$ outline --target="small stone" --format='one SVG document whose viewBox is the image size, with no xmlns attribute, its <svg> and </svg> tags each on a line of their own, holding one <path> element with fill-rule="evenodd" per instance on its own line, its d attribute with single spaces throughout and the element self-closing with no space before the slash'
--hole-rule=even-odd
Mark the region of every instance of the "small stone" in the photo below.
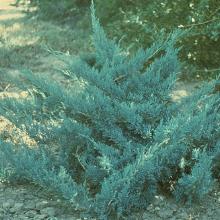
<svg viewBox="0 0 220 220">
<path fill-rule="evenodd" d="M 43 220 L 47 218 L 47 215 L 43 214 L 39 214 L 35 216 L 34 220 Z"/>
<path fill-rule="evenodd" d="M 137 216 L 131 216 L 127 219 L 132 220 L 137 220 L 138 219 Z M 77 218 L 76 220 L 82 220 L 78 218 Z"/>
<path fill-rule="evenodd" d="M 26 212 L 25 215 L 26 216 L 30 218 L 34 218 L 37 214 L 36 211 L 32 210 L 30 210 Z"/>
<path fill-rule="evenodd" d="M 22 215 L 20 215 L 18 216 L 20 217 L 15 219 L 24 220 L 29 220 L 30 218 L 26 216 Z"/>
<path fill-rule="evenodd" d="M 161 208 L 157 206 L 156 208 L 155 206 L 155 211 L 159 211 L 160 209 Z"/>
<path fill-rule="evenodd" d="M 172 217 L 173 211 L 169 209 L 163 209 L 158 212 L 159 217 L 164 218 L 162 219 L 167 219 L 171 217 Z"/>
<path fill-rule="evenodd" d="M 177 219 L 185 220 L 189 218 L 189 215 L 185 212 L 183 212 L 177 215 Z"/>
<path fill-rule="evenodd" d="M 9 209 L 9 212 L 13 214 L 17 212 L 16 211 L 13 207 Z"/>
<path fill-rule="evenodd" d="M 206 215 L 211 216 L 213 215 L 213 211 L 209 209 L 206 211 Z"/>
<path fill-rule="evenodd" d="M 175 204 L 171 204 L 170 207 L 175 213 L 178 209 L 178 206 Z"/>
<path fill-rule="evenodd" d="M 145 212 L 142 217 L 141 219 L 144 220 L 161 220 L 161 218 L 160 218 L 153 213 L 147 213 Z M 138 219 L 137 217 L 136 219 Z"/>
<path fill-rule="evenodd" d="M 147 211 L 152 211 L 153 209 L 153 205 L 151 204 L 147 207 Z"/>
<path fill-rule="evenodd" d="M 41 202 L 37 202 L 36 205 L 36 209 L 39 210 L 43 209 L 47 207 L 48 207 L 49 203 L 48 201 L 39 201 Z"/>
<path fill-rule="evenodd" d="M 200 216 L 199 220 L 205 220 L 209 219 L 209 217 L 205 215 L 201 216 Z"/>
<path fill-rule="evenodd" d="M 2 208 L 7 209 L 8 209 L 14 206 L 14 200 L 9 199 L 9 200 L 5 202 L 2 204 Z"/>
<path fill-rule="evenodd" d="M 163 197 L 165 196 L 157 195 L 156 194 L 155 199 L 160 201 L 164 201 L 165 198 Z"/>
<path fill-rule="evenodd" d="M 142 220 L 146 219 L 149 219 L 149 213 L 148 212 L 144 212 L 142 218 L 144 219 Z"/>
<path fill-rule="evenodd" d="M 15 203 L 14 206 L 9 210 L 14 213 L 15 212 L 17 212 L 23 208 L 24 204 L 22 203 Z"/>
<path fill-rule="evenodd" d="M 56 212 L 54 208 L 52 207 L 48 207 L 46 208 L 45 208 L 40 211 L 42 213 L 40 214 L 45 214 L 51 217 L 56 215 Z"/>
<path fill-rule="evenodd" d="M 36 205 L 34 201 L 27 201 L 29 202 L 25 204 L 25 209 L 27 210 L 31 210 L 36 208 Z"/>
</svg>

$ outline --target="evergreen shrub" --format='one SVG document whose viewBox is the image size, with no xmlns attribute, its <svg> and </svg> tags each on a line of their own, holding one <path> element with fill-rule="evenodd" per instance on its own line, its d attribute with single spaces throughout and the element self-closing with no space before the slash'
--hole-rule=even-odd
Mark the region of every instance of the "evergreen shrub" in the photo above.
<svg viewBox="0 0 220 220">
<path fill-rule="evenodd" d="M 11 181 L 29 181 L 42 186 L 58 194 L 67 200 L 76 209 L 80 210 L 82 215 L 90 218 L 95 217 L 99 219 L 126 219 L 133 213 L 144 210 L 152 201 L 156 194 L 169 193 L 179 201 L 191 203 L 202 200 L 205 195 L 211 191 L 219 175 L 220 131 L 220 104 L 219 91 L 214 91 L 216 81 L 206 84 L 193 95 L 184 99 L 180 102 L 174 102 L 171 95 L 180 70 L 180 64 L 177 57 L 179 49 L 175 49 L 175 43 L 182 33 L 175 31 L 167 37 L 162 36 L 150 47 L 146 49 L 139 49 L 133 56 L 129 56 L 121 50 L 120 45 L 108 39 L 95 14 L 94 6 L 92 4 L 92 23 L 95 51 L 94 55 L 68 60 L 69 68 L 64 74 L 73 84 L 66 87 L 61 84 L 49 78 L 37 75 L 27 71 L 22 71 L 25 80 L 24 87 L 30 82 L 34 87 L 27 86 L 30 94 L 27 100 L 3 99 L 0 103 L 0 113 L 35 140 L 38 146 L 30 148 L 27 144 L 20 142 L 15 145 L 1 137 L 0 150 L 0 156 L 5 159 L 1 166 L 1 176 Z"/>
</svg>

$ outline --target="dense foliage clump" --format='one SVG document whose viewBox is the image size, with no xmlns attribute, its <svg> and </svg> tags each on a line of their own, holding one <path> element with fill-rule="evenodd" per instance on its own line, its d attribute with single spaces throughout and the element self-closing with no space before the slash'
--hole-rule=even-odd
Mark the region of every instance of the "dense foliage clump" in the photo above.
<svg viewBox="0 0 220 220">
<path fill-rule="evenodd" d="M 119 45 L 108 39 L 98 20 L 95 15 L 95 11 L 92 4 L 92 21 L 95 55 L 68 60 L 69 68 L 64 74 L 72 84 L 66 87 L 48 78 L 40 76 L 24 71 L 24 77 L 33 85 L 27 100 L 4 99 L 0 103 L 0 112 L 22 130 L 35 140 L 36 146 L 30 148 L 27 144 L 21 142 L 14 144 L 1 138 L 0 148 L 1 166 L 1 175 L 12 181 L 31 181 L 59 194 L 85 215 L 102 219 L 120 219 L 140 210 L 144 210 L 152 200 L 157 193 L 172 193 L 178 201 L 192 202 L 199 201 L 212 189 L 216 180 L 219 176 L 220 126 L 220 106 L 219 91 L 215 90 L 215 81 L 205 85 L 192 96 L 184 99 L 179 103 L 173 102 L 171 94 L 180 70 L 180 66 L 177 56 L 179 50 L 175 48 L 176 41 L 180 35 L 180 31 L 175 31 L 167 37 L 162 36 L 147 49 L 139 49 L 134 55 L 130 56 L 122 51 Z"/>
</svg>

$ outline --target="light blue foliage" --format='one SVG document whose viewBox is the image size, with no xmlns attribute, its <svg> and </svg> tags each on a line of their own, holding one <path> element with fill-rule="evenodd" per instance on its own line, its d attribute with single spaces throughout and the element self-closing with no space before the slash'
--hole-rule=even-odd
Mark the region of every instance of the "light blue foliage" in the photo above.
<svg viewBox="0 0 220 220">
<path fill-rule="evenodd" d="M 191 174 L 184 174 L 178 181 L 177 186 L 175 192 L 175 196 L 178 202 L 183 200 L 187 201 L 188 204 L 192 205 L 192 202 L 199 201 L 201 201 L 210 191 L 212 189 L 215 182 L 211 174 L 212 162 L 213 157 L 209 155 L 204 151 L 198 153 L 196 160 L 197 160 L 196 163 L 192 169 Z"/>
<path fill-rule="evenodd" d="M 6 143 L 2 142 L 0 143 L 1 151 L 7 159 L 9 169 L 11 165 L 11 178 L 21 178 L 24 180 L 28 180 L 31 182 L 36 183 L 48 189 L 56 192 L 79 208 L 84 209 L 88 206 L 89 198 L 87 198 L 87 193 L 84 187 L 76 184 L 72 179 L 68 173 L 66 172 L 65 168 L 55 163 L 53 163 L 54 159 L 50 156 L 48 151 L 43 148 L 34 149 L 30 149 L 26 146 L 22 147 L 19 149 L 14 149 L 13 145 Z"/>
</svg>

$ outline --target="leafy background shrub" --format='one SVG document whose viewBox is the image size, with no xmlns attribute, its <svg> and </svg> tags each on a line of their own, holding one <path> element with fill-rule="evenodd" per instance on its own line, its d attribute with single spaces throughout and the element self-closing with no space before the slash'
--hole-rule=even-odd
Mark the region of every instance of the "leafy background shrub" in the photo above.
<svg viewBox="0 0 220 220">
<path fill-rule="evenodd" d="M 107 1 L 101 1 L 97 0 L 97 12 L 104 24 L 107 24 L 110 35 L 119 37 L 124 36 L 124 42 L 134 48 L 141 45 L 147 46 L 152 43 L 160 30 L 163 29 L 167 32 L 169 32 L 175 28 L 179 27 L 186 30 L 190 29 L 188 33 L 178 44 L 183 45 L 180 55 L 182 61 L 186 61 L 187 65 L 183 68 L 184 76 L 189 79 L 198 77 L 209 78 L 218 75 L 219 64 L 218 61 L 220 56 L 219 52 L 220 20 L 220 13 L 219 2 L 215 0 L 191 1 L 192 0 L 182 1 L 179 0 L 175 1 L 168 0 L 146 1 L 141 0 L 135 1 L 128 0 L 126 1 L 111 1 L 111 3 L 107 3 Z M 211 71 L 212 68 L 215 71 Z M 216 57 L 216 59 L 211 58 Z"/>
<path fill-rule="evenodd" d="M 147 49 L 141 48 L 131 55 L 123 51 L 118 44 L 107 38 L 105 33 L 95 15 L 94 8 L 92 4 L 92 22 L 95 53 L 93 57 L 96 62 L 90 63 L 91 59 L 66 57 L 68 68 L 64 76 L 76 83 L 82 89 L 76 90 L 75 84 L 66 87 L 58 82 L 27 71 L 23 71 L 24 80 L 31 83 L 17 83 L 20 87 L 24 86 L 29 92 L 29 99 L 17 100 L 8 98 L 1 101 L 0 106 L 0 113 L 11 120 L 17 127 L 26 132 L 38 145 L 32 149 L 26 144 L 22 142 L 15 144 L 9 143 L 1 137 L 1 155 L 6 161 L 1 166 L 2 176 L 13 181 L 31 181 L 59 194 L 88 217 L 95 216 L 101 219 L 119 219 L 146 208 L 156 193 L 169 193 L 174 195 L 178 201 L 185 201 L 189 203 L 201 200 L 211 190 L 219 175 L 219 166 L 217 162 L 219 158 L 220 120 L 220 108 L 219 91 L 215 90 L 216 81 L 207 83 L 193 95 L 178 103 L 174 102 L 171 97 L 171 93 L 180 72 L 180 64 L 178 60 L 179 49 L 176 48 L 176 41 L 181 38 L 181 32 L 175 31 L 168 35 L 162 35 Z"/>
<path fill-rule="evenodd" d="M 220 25 L 220 9 L 218 0 L 198 0 L 194 1 L 190 0 L 184 1 L 178 0 L 174 1 L 170 0 L 158 0 L 154 1 L 136 0 L 114 0 L 110 1 L 106 0 L 96 0 L 97 9 L 97 13 L 109 36 L 117 39 L 121 39 L 121 44 L 127 48 L 127 52 L 132 53 L 141 46 L 145 48 L 150 46 L 155 40 L 162 29 L 167 33 L 178 27 L 187 30 L 187 35 L 178 42 L 179 46 L 183 46 L 179 56 L 182 62 L 185 62 L 182 72 L 182 78 L 190 80 L 195 79 L 208 79 L 215 78 L 218 74 L 220 68 L 218 61 L 220 58 L 219 48 L 220 42 Z M 88 16 L 90 0 L 78 1 L 48 1 L 32 0 L 30 6 L 33 5 L 37 6 L 37 14 L 42 18 L 51 18 L 60 22 L 66 21 L 69 25 L 76 24 L 73 20 L 78 21 L 77 24 L 85 29 L 89 29 L 88 20 Z"/>
</svg>

